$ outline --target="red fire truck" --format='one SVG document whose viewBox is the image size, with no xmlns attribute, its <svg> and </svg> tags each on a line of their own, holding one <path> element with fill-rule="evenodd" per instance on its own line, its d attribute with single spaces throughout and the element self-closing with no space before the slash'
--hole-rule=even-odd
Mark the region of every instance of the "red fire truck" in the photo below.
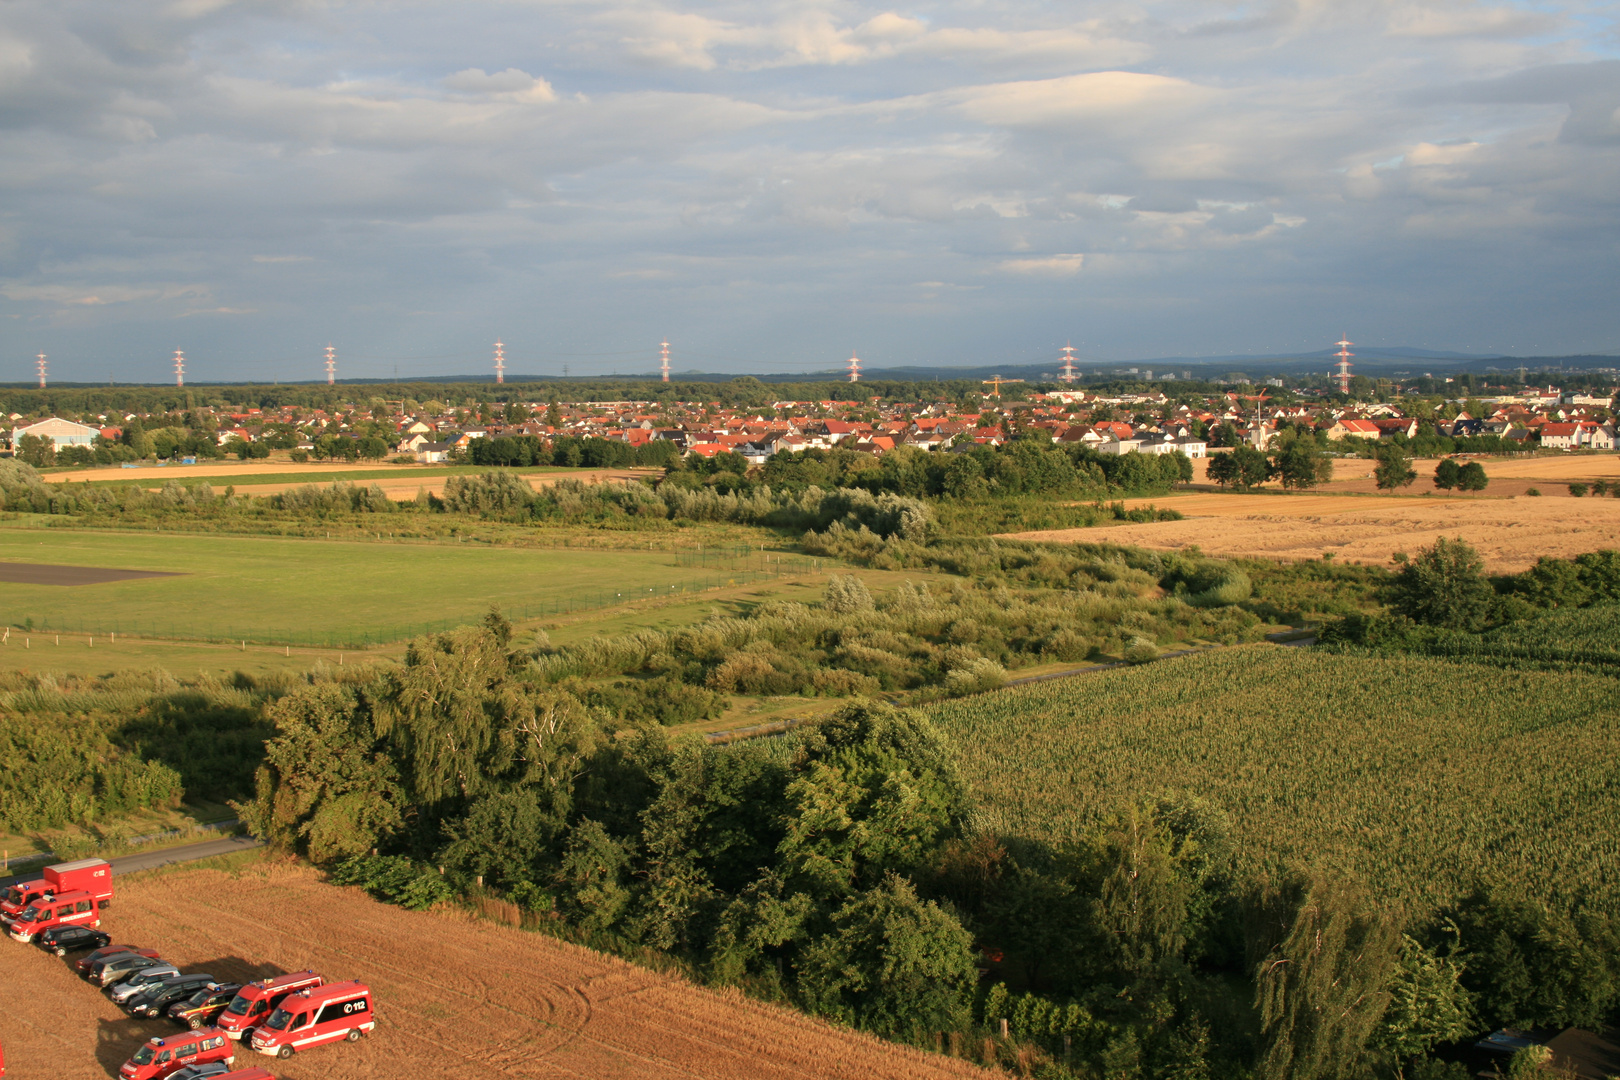
<svg viewBox="0 0 1620 1080">
<path fill-rule="evenodd" d="M 299 991 L 317 988 L 325 984 L 323 978 L 311 970 L 245 985 L 218 1018 L 216 1025 L 232 1039 L 241 1040 L 252 1030 L 265 1022 L 271 1013 L 287 995 Z"/>
<path fill-rule="evenodd" d="M 55 895 L 48 893 L 35 900 L 14 917 L 8 917 L 3 920 L 7 931 L 14 940 L 25 943 L 32 941 L 37 934 L 56 926 L 75 925 L 100 926 L 100 909 L 109 902 L 88 891 L 79 890 Z"/>
<path fill-rule="evenodd" d="M 366 984 L 351 980 L 289 995 L 263 1025 L 251 1034 L 251 1047 L 261 1054 L 290 1058 L 294 1053 L 322 1044 L 341 1040 L 356 1041 L 375 1028 L 370 989 Z"/>
<path fill-rule="evenodd" d="M 183 1067 L 222 1061 L 228 1065 L 234 1063 L 234 1046 L 217 1027 L 199 1031 L 148 1040 L 120 1069 L 119 1074 L 123 1080 L 160 1080 Z"/>
<path fill-rule="evenodd" d="M 110 900 L 113 894 L 111 866 L 103 859 L 85 859 L 46 866 L 40 879 L 15 883 L 0 894 L 0 918 L 13 918 L 41 896 L 48 894 L 54 895 L 81 890 L 93 893 L 100 899 Z"/>
</svg>

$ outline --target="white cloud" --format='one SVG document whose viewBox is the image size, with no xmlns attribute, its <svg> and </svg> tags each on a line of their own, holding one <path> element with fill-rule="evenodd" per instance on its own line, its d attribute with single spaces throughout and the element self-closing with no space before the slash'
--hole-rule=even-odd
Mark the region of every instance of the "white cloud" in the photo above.
<svg viewBox="0 0 1620 1080">
<path fill-rule="evenodd" d="M 1085 260 L 1084 253 L 1072 253 L 1026 258 L 1006 259 L 996 263 L 996 268 L 1005 273 L 1033 276 L 1064 277 L 1076 275 L 1082 268 Z"/>
<path fill-rule="evenodd" d="M 490 75 L 480 68 L 465 69 L 443 79 L 442 84 L 450 90 L 520 102 L 543 103 L 555 101 L 556 95 L 550 83 L 516 68 L 509 68 Z"/>
</svg>

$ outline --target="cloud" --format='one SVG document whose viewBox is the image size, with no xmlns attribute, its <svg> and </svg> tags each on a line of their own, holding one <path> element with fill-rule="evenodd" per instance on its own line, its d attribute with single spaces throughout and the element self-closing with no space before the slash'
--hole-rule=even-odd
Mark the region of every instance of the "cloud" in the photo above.
<svg viewBox="0 0 1620 1080">
<path fill-rule="evenodd" d="M 1062 277 L 1073 276 L 1082 269 L 1086 255 L 1079 253 L 1072 254 L 1058 254 L 1041 257 L 1006 259 L 997 263 L 996 268 L 1005 273 L 1033 276 Z"/>
<path fill-rule="evenodd" d="M 7 207 L 0 257 L 0 315 L 82 335 L 86 353 L 164 356 L 180 316 L 187 347 L 254 360 L 296 355 L 304 339 L 363 338 L 377 351 L 457 355 L 499 333 L 585 352 L 632 352 L 675 332 L 721 356 L 758 356 L 786 341 L 825 367 L 854 339 L 895 355 L 934 353 L 945 363 L 1063 341 L 1084 322 L 1093 354 L 1130 356 L 1297 346 L 1353 305 L 1385 340 L 1495 334 L 1479 348 L 1616 349 L 1608 288 L 1620 273 L 1620 66 L 1587 6 L 1452 0 L 1269 0 L 1262 4 L 1151 0 L 1132 6 L 1021 5 L 945 0 L 920 8 L 837 0 L 603 0 L 599 3 L 466 0 L 449 19 L 421 0 L 334 6 L 319 0 L 183 0 L 155 5 L 15 0 L 0 6 L 0 176 Z M 1085 301 L 1040 287 L 1085 275 Z"/>
<path fill-rule="evenodd" d="M 510 67 L 490 75 L 480 68 L 467 68 L 441 80 L 447 89 L 469 94 L 488 96 L 504 100 L 532 103 L 548 103 L 556 100 L 556 95 L 551 85 L 545 80 L 518 69 Z"/>
</svg>

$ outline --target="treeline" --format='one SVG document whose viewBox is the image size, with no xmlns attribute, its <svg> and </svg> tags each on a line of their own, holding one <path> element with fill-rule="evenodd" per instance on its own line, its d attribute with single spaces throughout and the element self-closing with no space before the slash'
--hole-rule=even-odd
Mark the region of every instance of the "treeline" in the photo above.
<svg viewBox="0 0 1620 1080">
<path fill-rule="evenodd" d="M 1381 603 L 1381 609 L 1351 612 L 1322 626 L 1320 641 L 1330 647 L 1425 654 L 1502 664 L 1615 670 L 1620 666 L 1620 550 L 1599 550 L 1564 560 L 1544 556 L 1530 569 L 1518 574 L 1486 575 L 1479 553 L 1463 541 L 1443 538 L 1402 563 L 1396 574 L 1385 574 L 1368 598 Z"/>
<path fill-rule="evenodd" d="M 65 825 L 102 822 L 136 810 L 177 805 L 183 797 L 222 801 L 250 789 L 268 731 L 262 711 L 263 702 L 288 688 L 286 684 L 257 685 L 248 679 L 231 686 L 206 678 L 186 687 L 161 672 L 129 672 L 103 678 L 62 680 L 12 673 L 0 680 L 0 829 L 28 834 Z"/>
<path fill-rule="evenodd" d="M 672 379 L 671 383 L 636 379 L 556 379 L 495 384 L 492 380 L 428 382 L 414 381 L 336 384 L 195 384 L 182 388 L 170 386 L 96 386 L 6 387 L 0 390 L 0 408 L 25 415 L 62 413 L 169 413 L 209 406 L 237 411 L 290 407 L 336 411 L 349 404 L 381 400 L 441 400 L 453 406 L 559 400 L 586 403 L 630 401 L 670 404 L 681 401 L 715 403 L 730 407 L 765 407 L 776 401 L 867 403 L 873 396 L 888 401 L 962 401 L 987 393 L 981 381 L 970 379 L 912 381 L 881 379 L 852 384 L 846 381 L 825 381 L 766 383 L 750 375 L 714 381 Z M 1003 390 L 1009 399 L 1018 397 L 1025 388 L 1014 386 Z"/>
</svg>

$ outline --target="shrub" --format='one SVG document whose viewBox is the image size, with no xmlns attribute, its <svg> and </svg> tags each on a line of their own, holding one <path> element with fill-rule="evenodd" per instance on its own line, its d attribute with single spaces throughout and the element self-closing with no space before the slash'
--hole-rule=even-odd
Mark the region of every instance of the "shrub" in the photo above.
<svg viewBox="0 0 1620 1080">
<path fill-rule="evenodd" d="M 1158 658 L 1161 650 L 1149 639 L 1139 636 L 1132 637 L 1122 653 L 1122 658 L 1126 663 L 1134 665 L 1148 663 Z"/>
<path fill-rule="evenodd" d="M 1579 498 L 1586 496 L 1589 490 L 1588 484 L 1581 482 L 1573 482 L 1567 485 L 1569 494 L 1573 497 Z"/>
</svg>

